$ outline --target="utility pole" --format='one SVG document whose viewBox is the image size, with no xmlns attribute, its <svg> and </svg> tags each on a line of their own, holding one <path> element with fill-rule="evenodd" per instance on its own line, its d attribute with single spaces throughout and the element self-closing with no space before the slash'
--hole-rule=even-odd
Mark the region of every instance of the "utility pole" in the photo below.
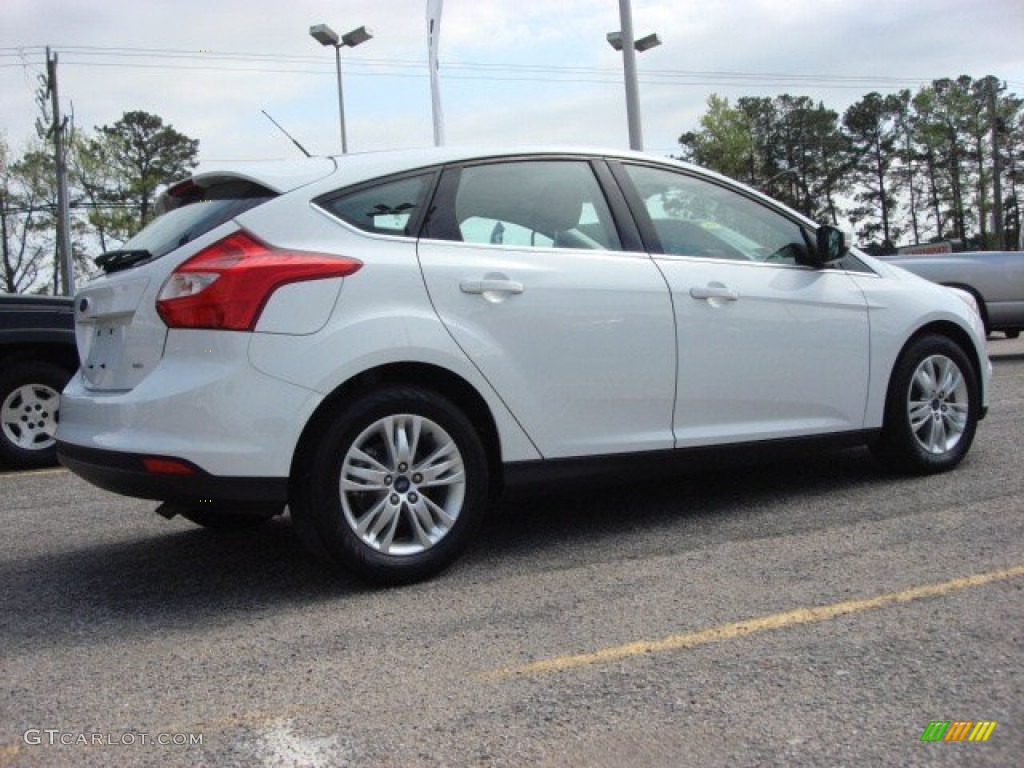
<svg viewBox="0 0 1024 768">
<path fill-rule="evenodd" d="M 7 270 L 10 263 L 9 258 L 9 252 L 7 224 L 7 204 L 6 191 L 0 188 L 0 242 L 2 250 L 3 268 L 4 270 L 3 281 L 0 285 L 0 291 L 8 290 L 7 279 L 8 275 Z M 0 166 L 0 174 L 4 173 L 4 168 Z"/>
<path fill-rule="evenodd" d="M 66 149 L 64 143 L 64 132 L 66 128 L 66 120 L 61 120 L 58 94 L 57 75 L 58 55 L 47 47 L 47 92 L 50 97 L 53 120 L 52 130 L 54 143 L 57 184 L 57 214 L 56 218 L 57 242 L 61 291 L 65 295 L 69 296 L 74 294 L 74 285 L 70 223 L 70 216 L 67 181 Z"/>
<path fill-rule="evenodd" d="M 997 97 L 998 81 L 993 75 L 987 78 L 988 90 L 988 106 L 993 158 L 993 186 L 994 198 L 993 211 L 994 229 L 998 250 L 1006 250 L 1003 222 L 1001 176 L 1002 171 L 999 147 L 999 121 L 997 113 Z"/>
</svg>

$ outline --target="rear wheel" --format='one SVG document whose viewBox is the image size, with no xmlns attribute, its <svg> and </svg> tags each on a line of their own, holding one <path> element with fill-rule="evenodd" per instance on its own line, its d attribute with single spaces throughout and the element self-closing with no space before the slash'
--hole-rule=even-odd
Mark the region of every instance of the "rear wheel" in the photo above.
<svg viewBox="0 0 1024 768">
<path fill-rule="evenodd" d="M 9 365 L 0 377 L 0 460 L 18 467 L 31 468 L 56 465 L 56 447 L 55 436 L 58 425 L 60 394 L 72 374 L 59 366 L 45 362 L 18 362 Z"/>
<path fill-rule="evenodd" d="M 977 381 L 973 365 L 960 347 L 944 336 L 930 335 L 914 340 L 897 361 L 890 381 L 882 434 L 873 451 L 886 464 L 900 471 L 923 474 L 945 471 L 954 468 L 967 453 L 975 435 L 980 405 Z"/>
<path fill-rule="evenodd" d="M 293 481 L 291 512 L 299 535 L 308 548 L 332 562 L 365 578 L 384 584 L 403 584 L 430 577 L 447 567 L 466 547 L 485 510 L 489 483 L 485 448 L 468 418 L 448 399 L 428 390 L 410 386 L 394 386 L 359 397 L 340 408 L 310 454 L 310 460 Z"/>
</svg>

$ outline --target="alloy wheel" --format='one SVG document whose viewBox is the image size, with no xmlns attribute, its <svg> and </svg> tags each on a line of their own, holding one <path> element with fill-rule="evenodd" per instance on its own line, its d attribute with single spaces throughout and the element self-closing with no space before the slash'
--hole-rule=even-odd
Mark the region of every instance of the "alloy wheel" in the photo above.
<svg viewBox="0 0 1024 768">
<path fill-rule="evenodd" d="M 351 444 L 342 463 L 339 487 L 342 510 L 347 524 L 365 545 L 386 555 L 399 556 L 417 555 L 433 547 L 447 535 L 457 521 L 465 500 L 466 480 L 464 460 L 455 441 L 439 424 L 423 416 L 412 414 L 398 414 L 384 417 L 370 424 Z"/>
<path fill-rule="evenodd" d="M 910 380 L 907 409 L 911 430 L 920 447 L 929 453 L 937 455 L 944 454 L 956 447 L 967 429 L 969 410 L 969 395 L 965 377 L 956 362 L 943 354 L 934 354 L 923 359 L 916 368 Z"/>
</svg>

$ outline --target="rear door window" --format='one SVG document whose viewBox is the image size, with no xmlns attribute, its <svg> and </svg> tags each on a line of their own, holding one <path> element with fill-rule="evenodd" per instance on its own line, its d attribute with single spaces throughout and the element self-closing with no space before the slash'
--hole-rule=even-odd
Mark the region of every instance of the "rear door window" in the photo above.
<svg viewBox="0 0 1024 768">
<path fill-rule="evenodd" d="M 572 160 L 544 160 L 540 161 L 510 161 L 462 168 L 454 200 L 452 225 L 449 232 L 440 232 L 438 236 L 470 243 L 521 247 L 620 250 L 619 239 L 609 208 L 593 171 L 587 162 Z"/>
</svg>

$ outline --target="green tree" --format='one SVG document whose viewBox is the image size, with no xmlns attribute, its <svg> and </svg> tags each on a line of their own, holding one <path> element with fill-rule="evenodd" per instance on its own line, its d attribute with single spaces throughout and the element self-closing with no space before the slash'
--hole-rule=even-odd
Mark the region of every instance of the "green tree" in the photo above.
<svg viewBox="0 0 1024 768">
<path fill-rule="evenodd" d="M 0 231 L 2 235 L 2 287 L 5 292 L 18 293 L 41 289 L 49 282 L 45 267 L 53 265 L 52 257 L 55 251 L 54 220 L 56 181 L 53 159 L 39 142 L 32 142 L 20 158 L 14 159 L 5 141 L 0 143 Z"/>
<path fill-rule="evenodd" d="M 700 119 L 700 131 L 683 134 L 679 139 L 686 159 L 747 183 L 758 183 L 756 149 L 750 122 L 746 114 L 741 110 L 731 106 L 728 99 L 712 94 L 707 100 L 708 110 Z"/>
<path fill-rule="evenodd" d="M 848 108 L 843 117 L 852 156 L 851 175 L 856 187 L 854 198 L 858 204 L 847 212 L 855 225 L 859 224 L 858 235 L 863 243 L 875 240 L 881 235 L 882 241 L 878 250 L 889 251 L 901 233 L 894 220 L 897 204 L 895 193 L 898 183 L 892 168 L 897 159 L 896 149 L 900 134 L 903 103 L 900 96 L 883 96 L 873 91 Z"/>
<path fill-rule="evenodd" d="M 99 158 L 104 158 L 113 177 L 117 179 L 116 185 L 106 193 L 111 202 L 130 203 L 138 227 L 144 226 L 152 218 L 155 192 L 161 184 L 183 177 L 197 164 L 199 142 L 180 133 L 157 116 L 141 111 L 131 111 L 125 113 L 115 124 L 98 128 L 91 150 Z"/>
<path fill-rule="evenodd" d="M 73 207 L 98 241 L 100 251 L 104 252 L 118 247 L 131 237 L 139 228 L 139 217 L 132 204 L 123 200 L 119 176 L 107 152 L 108 143 L 98 139 L 74 135 L 69 156 L 69 174 L 74 193 Z"/>
<path fill-rule="evenodd" d="M 726 98 L 712 95 L 696 129 L 680 136 L 683 157 L 755 186 L 818 220 L 838 223 L 844 215 L 853 220 L 860 236 L 878 249 L 892 245 L 908 230 L 914 241 L 956 238 L 971 246 L 994 247 L 989 227 L 994 215 L 1001 218 L 1008 243 L 1018 243 L 1022 224 L 1021 183 L 1024 178 L 1024 102 L 991 77 L 975 80 L 965 76 L 936 80 L 912 94 L 909 90 L 886 96 L 871 92 L 845 111 L 842 121 L 825 105 L 800 96 L 740 97 L 733 106 Z M 996 197 L 996 172 L 1000 189 Z M 840 207 L 852 201 L 848 211 Z"/>
<path fill-rule="evenodd" d="M 700 119 L 700 130 L 683 134 L 680 138 L 684 158 L 743 181 L 772 195 L 811 216 L 837 222 L 840 214 L 836 200 L 842 189 L 841 183 L 846 164 L 845 138 L 838 128 L 838 114 L 807 98 L 784 95 L 772 98 L 741 97 L 734 108 L 725 98 L 714 95 L 708 101 L 708 111 Z"/>
</svg>

